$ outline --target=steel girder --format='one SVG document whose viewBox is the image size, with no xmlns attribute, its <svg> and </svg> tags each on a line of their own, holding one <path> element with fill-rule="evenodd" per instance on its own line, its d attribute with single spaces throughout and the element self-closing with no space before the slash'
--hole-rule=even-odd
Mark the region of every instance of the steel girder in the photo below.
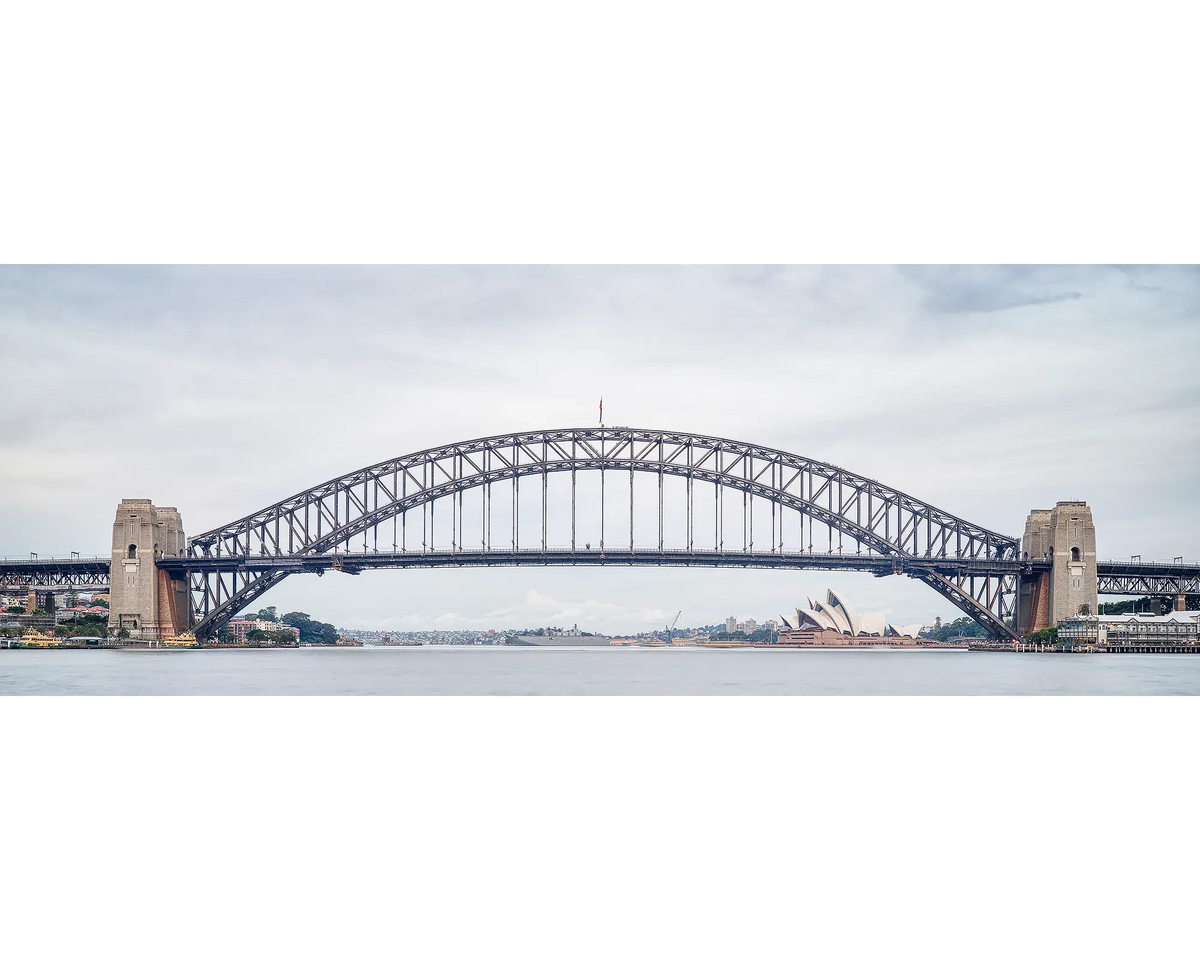
<svg viewBox="0 0 1200 960">
<path fill-rule="evenodd" d="M 24 560 L 0 560 L 0 590 L 8 591 L 38 589 L 65 590 L 75 588 L 84 590 L 109 587 L 110 560 L 102 558 L 73 559 Z"/>
<path fill-rule="evenodd" d="M 980 576 L 970 572 L 957 572 L 949 576 L 930 571 L 910 574 L 924 582 L 982 625 L 992 637 L 1017 639 L 1016 625 L 1016 604 L 1019 573 L 995 577 L 986 575 Z"/>
<path fill-rule="evenodd" d="M 1101 595 L 1126 594 L 1133 596 L 1180 596 L 1188 594 L 1200 594 L 1200 571 L 1184 572 L 1173 574 L 1164 571 L 1116 572 L 1099 570 L 1097 593 Z"/>
<path fill-rule="evenodd" d="M 589 550 L 523 548 L 519 550 L 435 550 L 400 553 L 328 553 L 298 558 L 254 557 L 249 558 L 229 557 L 197 559 L 185 557 L 159 559 L 158 566 L 174 575 L 188 573 L 322 573 L 332 570 L 354 575 L 371 570 L 421 568 L 486 566 L 561 565 L 592 566 L 617 565 L 648 566 L 713 566 L 764 569 L 820 569 L 871 573 L 878 577 L 901 573 L 916 577 L 928 572 L 951 578 L 974 575 L 975 579 L 1015 575 L 1025 570 L 1026 565 L 1017 560 L 935 560 L 919 558 L 905 561 L 873 554 L 784 552 L 778 553 L 730 551 L 723 553 L 710 548 L 682 549 L 627 548 L 593 547 Z"/>
<path fill-rule="evenodd" d="M 421 553 L 430 552 L 434 503 L 446 500 L 459 505 L 455 550 L 462 553 L 462 494 L 483 487 L 489 515 L 481 534 L 481 551 L 492 552 L 490 491 L 497 482 L 513 484 L 512 550 L 519 553 L 520 480 L 542 478 L 542 552 L 547 551 L 547 478 L 554 474 L 571 473 L 571 553 L 579 553 L 575 537 L 575 473 L 591 471 L 629 472 L 631 505 L 634 473 L 657 474 L 659 486 L 658 549 L 663 550 L 663 477 L 681 477 L 686 483 L 686 550 L 700 562 L 754 554 L 754 502 L 771 504 L 770 554 L 785 553 L 784 511 L 799 515 L 801 548 L 808 519 L 808 553 L 814 545 L 814 523 L 819 524 L 831 552 L 845 550 L 847 537 L 856 555 L 888 557 L 902 573 L 907 560 L 945 561 L 947 575 L 913 573 L 998 635 L 1012 635 L 1007 624 L 1016 583 L 1012 576 L 970 577 L 956 562 L 1017 560 L 1018 539 L 993 532 L 878 482 L 832 465 L 772 448 L 703 435 L 619 427 L 566 429 L 507 434 L 424 450 L 346 474 L 190 540 L 189 557 L 193 619 L 199 636 L 211 633 L 289 572 L 303 569 L 304 561 L 330 554 L 351 559 L 350 542 L 362 536 L 362 553 L 378 552 L 380 528 L 392 521 L 393 553 L 400 551 L 395 519 L 429 506 L 429 539 L 423 535 Z M 696 549 L 694 483 L 711 484 L 715 494 L 713 555 Z M 742 549 L 724 547 L 724 491 L 743 493 Z M 202 570 L 204 564 L 226 558 L 245 560 L 235 571 Z M 267 558 L 297 561 L 291 569 L 256 568 L 248 563 Z M 600 547 L 604 548 L 602 494 Z M 630 551 L 635 535 L 630 521 Z"/>
</svg>

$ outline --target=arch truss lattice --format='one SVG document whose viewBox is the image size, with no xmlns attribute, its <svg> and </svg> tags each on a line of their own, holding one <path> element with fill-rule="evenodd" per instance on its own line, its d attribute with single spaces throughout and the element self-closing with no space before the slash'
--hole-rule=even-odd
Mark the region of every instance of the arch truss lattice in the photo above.
<svg viewBox="0 0 1200 960">
<path fill-rule="evenodd" d="M 925 582 L 998 636 L 1012 636 L 1020 565 L 1018 540 L 979 526 L 869 478 L 798 454 L 728 439 L 669 431 L 597 427 L 510 433 L 410 453 L 336 478 L 190 540 L 188 555 L 161 564 L 190 582 L 191 620 L 198 636 L 211 635 L 275 584 L 293 573 L 334 569 L 354 573 L 374 567 L 523 564 L 631 564 L 863 569 L 882 575 L 900 572 Z"/>
</svg>

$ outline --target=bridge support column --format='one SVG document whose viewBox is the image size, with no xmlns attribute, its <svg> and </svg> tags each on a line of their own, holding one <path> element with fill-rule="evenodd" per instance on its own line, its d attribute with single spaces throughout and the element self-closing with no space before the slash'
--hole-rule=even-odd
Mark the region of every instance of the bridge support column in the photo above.
<svg viewBox="0 0 1200 960">
<path fill-rule="evenodd" d="M 1049 571 L 1021 576 L 1019 590 L 1019 618 L 1018 632 L 1023 636 L 1051 626 L 1050 611 L 1051 576 Z"/>
<path fill-rule="evenodd" d="M 1055 625 L 1063 619 L 1085 613 L 1096 614 L 1098 605 L 1095 530 L 1090 509 L 1084 501 L 1061 501 L 1051 510 L 1033 510 L 1028 517 L 1022 544 L 1022 559 L 1033 561 L 1050 561 L 1051 569 L 1022 580 L 1022 589 L 1027 589 L 1028 604 L 1023 596 L 1021 607 L 1029 612 L 1026 617 L 1029 626 L 1025 633 Z"/>
<path fill-rule="evenodd" d="M 166 556 L 183 556 L 186 550 L 186 541 L 179 512 L 175 507 L 155 507 L 149 499 L 126 499 L 118 506 L 113 528 L 110 593 L 110 633 L 116 634 L 124 628 L 132 638 L 157 639 L 174 636 L 186 628 L 189 608 L 186 581 L 172 581 L 166 571 L 157 569 L 157 559 Z"/>
<path fill-rule="evenodd" d="M 56 607 L 54 594 L 49 591 L 32 589 L 28 591 L 26 603 L 26 615 L 32 615 L 36 609 L 43 609 L 47 615 L 54 616 Z"/>
</svg>

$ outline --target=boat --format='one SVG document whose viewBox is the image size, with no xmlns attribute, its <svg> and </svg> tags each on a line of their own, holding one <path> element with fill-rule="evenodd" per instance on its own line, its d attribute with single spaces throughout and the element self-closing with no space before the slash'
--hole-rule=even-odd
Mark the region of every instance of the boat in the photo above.
<svg viewBox="0 0 1200 960">
<path fill-rule="evenodd" d="M 568 647 L 581 646 L 610 646 L 610 638 L 606 636 L 586 635 L 553 634 L 551 635 L 519 635 L 509 636 L 506 641 L 507 645 Z"/>
<path fill-rule="evenodd" d="M 185 632 L 177 636 L 163 638 L 160 642 L 163 647 L 174 648 L 197 648 L 201 645 L 193 633 L 189 632 Z"/>
<path fill-rule="evenodd" d="M 60 647 L 64 646 L 64 640 L 60 637 L 50 636 L 35 630 L 20 637 L 20 643 L 22 647 L 33 648 L 43 648 Z"/>
</svg>

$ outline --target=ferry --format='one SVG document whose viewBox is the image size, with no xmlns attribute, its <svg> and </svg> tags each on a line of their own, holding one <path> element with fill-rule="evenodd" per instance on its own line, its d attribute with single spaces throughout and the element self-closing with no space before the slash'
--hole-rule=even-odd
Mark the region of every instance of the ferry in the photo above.
<svg viewBox="0 0 1200 960">
<path fill-rule="evenodd" d="M 35 630 L 20 637 L 20 643 L 22 647 L 33 648 L 43 648 L 60 647 L 64 646 L 64 639 L 60 637 L 50 636 Z"/>
<path fill-rule="evenodd" d="M 169 648 L 197 648 L 201 645 L 194 634 L 190 632 L 185 632 L 177 636 L 164 638 L 159 642 L 161 646 Z"/>
</svg>

